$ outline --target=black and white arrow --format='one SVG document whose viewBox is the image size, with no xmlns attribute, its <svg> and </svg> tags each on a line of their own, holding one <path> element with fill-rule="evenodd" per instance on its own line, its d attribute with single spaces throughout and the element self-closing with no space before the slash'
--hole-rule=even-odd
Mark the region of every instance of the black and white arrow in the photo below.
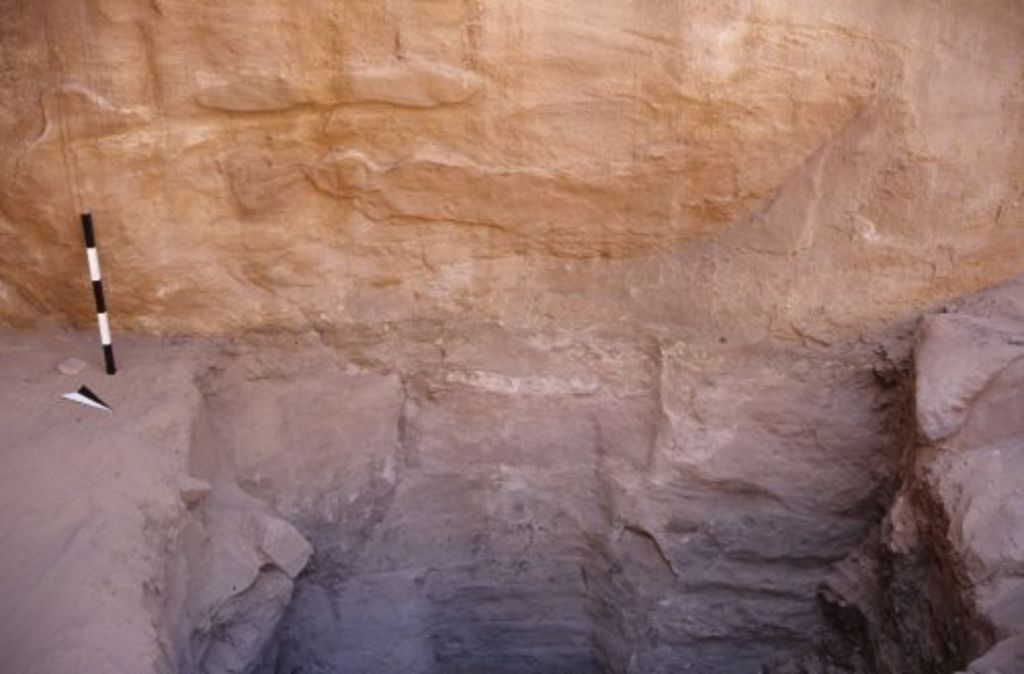
<svg viewBox="0 0 1024 674">
<path fill-rule="evenodd" d="M 83 385 L 75 392 L 64 394 L 61 398 L 87 406 L 107 411 L 108 412 L 113 412 L 113 409 L 108 405 L 87 387 Z"/>
</svg>

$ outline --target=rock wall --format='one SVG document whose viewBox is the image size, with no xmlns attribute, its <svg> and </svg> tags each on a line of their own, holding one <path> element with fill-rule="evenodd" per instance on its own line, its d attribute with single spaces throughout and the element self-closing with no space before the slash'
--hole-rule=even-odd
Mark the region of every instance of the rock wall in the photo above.
<svg viewBox="0 0 1024 674">
<path fill-rule="evenodd" d="M 1017 0 L 807 3 L 775 0 L 596 2 L 433 0 L 264 2 L 88 0 L 2 0 L 0 18 L 0 321 L 23 325 L 49 319 L 87 325 L 92 315 L 76 218 L 80 208 L 95 212 L 115 327 L 164 332 L 217 332 L 346 324 L 454 314 L 525 325 L 639 322 L 742 335 L 832 340 L 1019 273 L 1024 252 L 1024 57 L 1024 12 Z"/>
<path fill-rule="evenodd" d="M 874 372 L 884 363 L 870 350 L 836 353 L 814 349 L 664 342 L 643 333 L 590 334 L 518 332 L 492 325 L 433 325 L 387 334 L 326 333 L 295 361 L 296 345 L 239 345 L 232 360 L 209 379 L 208 406 L 223 435 L 199 441 L 228 449 L 240 484 L 291 520 L 316 548 L 309 570 L 301 577 L 267 672 L 411 672 L 472 671 L 754 672 L 815 642 L 823 626 L 815 595 L 830 566 L 856 548 L 882 514 L 897 456 L 888 421 L 893 397 Z"/>
<path fill-rule="evenodd" d="M 861 670 L 888 673 L 965 671 L 986 674 L 1017 672 L 1024 668 L 1024 494 L 1020 486 L 1024 454 L 1024 278 L 967 301 L 950 313 L 926 316 L 920 324 L 915 352 L 914 419 L 901 473 L 903 484 L 879 531 L 860 552 L 841 564 L 826 584 L 824 595 L 847 639 L 862 639 L 854 647 Z"/>
<path fill-rule="evenodd" d="M 1016 343 L 980 318 L 929 319 L 919 353 L 918 410 L 924 435 L 901 468 L 899 360 L 910 348 L 901 329 L 924 308 L 1020 273 L 1024 253 L 1024 9 L 1017 0 L 888 2 L 521 0 L 260 1 L 0 0 L 0 323 L 19 325 L 92 323 L 77 212 L 95 213 L 114 327 L 153 333 L 276 333 L 246 341 L 126 342 L 123 374 L 103 381 L 119 412 L 117 427 L 53 416 L 54 374 L 41 356 L 5 358 L 16 443 L 4 454 L 3 533 L 28 542 L 0 552 L 0 591 L 20 608 L 0 628 L 18 663 L 58 673 L 89 659 L 90 670 L 309 671 L 495 671 L 750 672 L 818 647 L 826 624 L 817 604 L 820 583 L 868 539 L 875 543 L 839 569 L 827 609 L 858 625 L 861 664 L 904 672 L 964 665 L 996 639 L 1017 638 L 1001 598 L 1016 589 L 1016 553 L 987 534 L 1017 517 L 983 498 L 958 502 L 963 484 L 980 491 L 1008 477 L 987 472 L 1013 454 L 992 436 L 983 396 L 1003 418 L 1015 411 Z M 93 434 L 68 486 L 96 508 L 66 512 L 52 490 L 80 423 Z M 47 585 L 20 581 L 38 559 L 74 594 L 80 615 L 48 602 Z M 109 535 L 113 560 L 78 546 L 109 508 L 126 513 Z M 884 578 L 922 588 L 934 604 L 891 603 L 869 585 Z M 964 331 L 989 334 L 954 366 L 927 355 Z M 900 474 L 907 486 L 883 529 L 875 533 Z M 107 625 L 129 625 L 125 645 L 108 649 Z M 63 513 L 69 528 L 33 526 L 39 513 Z M 68 647 L 53 652 L 46 636 L 68 625 Z M 876 618 L 915 606 L 917 622 Z M 943 564 L 941 574 L 913 576 L 930 559 Z M 119 486 L 121 467 L 134 466 L 136 484 Z M 18 336 L 10 354 L 34 353 Z"/>
</svg>

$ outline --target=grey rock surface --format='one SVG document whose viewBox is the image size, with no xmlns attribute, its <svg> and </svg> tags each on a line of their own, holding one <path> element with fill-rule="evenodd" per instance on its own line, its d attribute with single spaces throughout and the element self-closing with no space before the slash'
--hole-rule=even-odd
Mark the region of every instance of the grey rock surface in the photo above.
<svg viewBox="0 0 1024 674">
<path fill-rule="evenodd" d="M 879 513 L 894 459 L 887 418 L 890 393 L 874 375 L 879 359 L 868 349 L 834 352 L 778 343 L 733 346 L 636 334 L 523 333 L 493 325 L 425 324 L 397 326 L 391 334 L 324 333 L 298 364 L 270 345 L 239 346 L 231 368 L 206 379 L 208 412 L 220 430 L 199 442 L 223 446 L 231 428 L 230 460 L 240 483 L 287 515 L 315 548 L 309 568 L 297 581 L 295 596 L 264 672 L 587 672 L 751 672 L 813 641 L 822 624 L 814 595 L 828 568 L 858 545 Z"/>
</svg>

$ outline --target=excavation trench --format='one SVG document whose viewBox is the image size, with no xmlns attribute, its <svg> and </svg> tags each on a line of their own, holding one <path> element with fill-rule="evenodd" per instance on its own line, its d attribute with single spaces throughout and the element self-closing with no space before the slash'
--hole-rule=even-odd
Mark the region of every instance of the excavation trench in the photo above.
<svg viewBox="0 0 1024 674">
<path fill-rule="evenodd" d="M 487 326 L 452 334 L 439 327 L 406 339 L 346 341 L 323 335 L 298 356 L 268 346 L 238 347 L 228 360 L 197 378 L 204 399 L 193 442 L 192 470 L 198 477 L 256 500 L 293 525 L 312 544 L 312 557 L 295 582 L 290 602 L 259 625 L 222 625 L 207 632 L 260 634 L 249 670 L 263 674 L 349 672 L 752 672 L 793 659 L 819 642 L 825 626 L 816 593 L 830 567 L 858 547 L 882 516 L 895 468 L 893 424 L 896 390 L 878 378 L 878 356 L 851 351 L 840 355 L 785 346 L 727 347 L 613 335 L 579 341 L 568 335 L 527 335 Z M 197 653 L 217 642 L 216 634 L 190 646 Z M 269 606 L 277 595 L 257 589 Z"/>
<path fill-rule="evenodd" d="M 891 336 L 885 345 L 816 348 L 777 342 L 730 344 L 635 333 L 518 332 L 502 326 L 428 324 L 230 341 L 125 339 L 118 376 L 81 375 L 116 408 L 113 414 L 73 405 L 54 396 L 68 381 L 53 368 L 68 352 L 87 355 L 95 344 L 85 337 L 1 335 L 0 348 L 19 357 L 1 360 L 6 436 L 0 459 L 0 598 L 10 609 L 0 625 L 0 650 L 10 671 L 80 672 L 83 652 L 104 672 L 307 674 L 397 672 L 666 672 L 903 674 L 1018 671 L 1022 641 L 1019 480 L 1024 463 L 1020 390 L 1024 390 L 1021 281 L 965 303 L 961 313 L 926 316 L 914 336 Z"/>
</svg>

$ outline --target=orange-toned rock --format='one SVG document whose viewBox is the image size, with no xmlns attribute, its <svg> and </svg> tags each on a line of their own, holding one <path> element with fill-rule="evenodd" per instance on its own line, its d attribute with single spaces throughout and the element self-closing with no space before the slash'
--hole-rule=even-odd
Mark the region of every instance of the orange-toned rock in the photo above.
<svg viewBox="0 0 1024 674">
<path fill-rule="evenodd" d="M 519 324 L 633 322 L 828 341 L 1010 276 L 1024 267 L 1023 9 L 1013 0 L 983 3 L 795 2 L 601 1 L 486 3 L 463 0 L 376 2 L 172 2 L 8 0 L 0 5 L 0 322 L 28 325 L 46 317 L 83 324 L 93 319 L 76 217 L 81 208 L 95 212 L 114 326 L 154 331 L 227 332 L 458 314 Z"/>
</svg>

